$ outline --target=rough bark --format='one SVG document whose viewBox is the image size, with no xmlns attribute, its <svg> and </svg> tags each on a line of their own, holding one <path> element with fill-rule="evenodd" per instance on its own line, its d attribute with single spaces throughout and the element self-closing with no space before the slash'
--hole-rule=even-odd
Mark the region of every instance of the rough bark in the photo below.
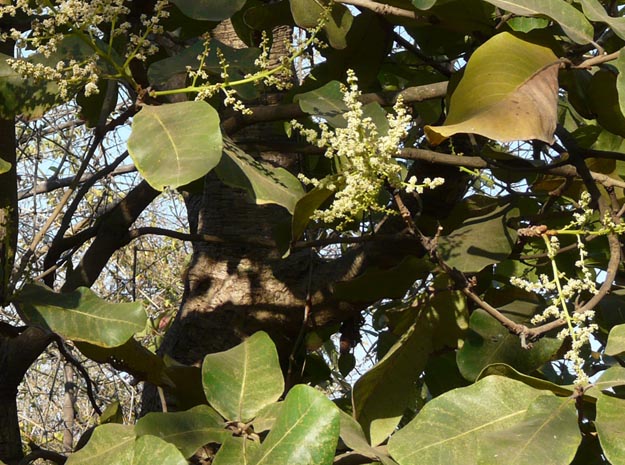
<svg viewBox="0 0 625 465">
<path fill-rule="evenodd" d="M 46 348 L 38 346 L 24 347 L 25 335 L 4 322 L 0 328 L 0 459 L 10 465 L 17 462 L 22 457 L 22 449 L 16 403 L 17 386 L 21 382 L 23 375 L 32 362 L 30 355 L 38 356 L 40 352 L 32 353 L 31 351 Z M 11 164 L 10 171 L 0 175 L 0 305 L 7 305 L 9 298 L 9 283 L 14 263 L 17 240 L 18 215 L 17 204 L 17 194 L 15 128 L 14 119 L 0 119 L 0 159 Z M 13 43 L 3 41 L 0 45 L 0 52 L 13 57 Z M 24 354 L 21 349 L 28 349 Z"/>
<path fill-rule="evenodd" d="M 303 325 L 306 300 L 309 295 L 312 310 L 307 325 L 312 328 L 340 322 L 353 316 L 361 308 L 335 300 L 328 283 L 351 278 L 359 271 L 363 262 L 363 254 L 357 251 L 351 252 L 340 260 L 325 260 L 307 251 L 299 251 L 283 259 L 280 250 L 242 245 L 234 241 L 229 244 L 194 243 L 192 260 L 186 274 L 185 291 L 179 312 L 161 347 L 161 352 L 185 364 L 200 365 L 205 354 L 227 349 L 237 344 L 256 331 L 265 330 L 272 336 L 285 365 Z M 272 239 L 276 228 L 289 223 L 291 217 L 283 208 L 271 205 L 257 206 L 245 192 L 227 187 L 214 175 L 208 175 L 202 195 L 188 195 L 186 202 L 191 232 L 215 235 L 227 240 L 245 235 L 255 239 Z M 264 140 L 282 138 L 270 125 L 250 127 L 234 136 L 235 140 Z M 276 166 L 294 169 L 298 159 L 293 155 L 273 152 L 259 152 L 250 154 Z M 231 46 L 243 46 L 227 21 L 215 29 L 215 35 L 223 42 Z M 148 387 L 144 400 L 144 410 L 158 409 L 155 392 Z M 274 46 L 281 46 L 291 33 L 289 27 L 274 32 Z M 285 51 L 274 48 L 271 52 L 276 58 Z"/>
</svg>

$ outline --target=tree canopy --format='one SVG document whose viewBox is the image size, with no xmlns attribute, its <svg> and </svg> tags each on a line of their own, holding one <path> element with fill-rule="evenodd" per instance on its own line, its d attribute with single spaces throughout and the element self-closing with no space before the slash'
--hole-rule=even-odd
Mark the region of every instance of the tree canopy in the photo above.
<svg viewBox="0 0 625 465">
<path fill-rule="evenodd" d="M 133 2 L 122 0 L 20 0 L 0 2 L 0 333 L 0 464 L 26 464 L 41 459 L 68 465 L 186 463 L 290 465 L 380 463 L 385 465 L 512 464 L 625 464 L 625 272 L 622 259 L 625 205 L 625 14 L 620 0 L 195 0 Z M 64 449 L 40 447 L 32 435 L 27 448 L 21 441 L 18 387 L 52 343 L 86 381 L 83 395 L 72 388 L 62 417 L 69 432 L 78 394 L 90 403 L 89 428 L 76 444 L 70 434 Z M 171 326 L 174 306 L 201 294 L 230 310 L 230 316 L 209 331 L 177 335 L 189 342 L 232 334 L 196 358 L 175 359 L 159 345 L 164 331 L 191 331 Z M 123 372 L 121 379 L 156 387 L 161 409 L 124 422 L 122 404 L 95 394 L 86 363 Z M 184 251 L 173 240 L 217 250 L 222 261 L 209 262 L 225 280 L 197 286 L 197 254 L 184 267 Z M 247 223 L 237 223 L 240 212 L 216 207 L 222 197 L 241 196 L 253 207 Z M 181 225 L 177 207 L 189 212 L 188 224 Z M 140 251 L 151 261 L 137 272 Z M 229 289 L 228 276 L 244 277 Z M 173 325 L 190 316 L 181 309 Z M 169 256 L 171 264 L 157 265 L 158 258 Z"/>
</svg>

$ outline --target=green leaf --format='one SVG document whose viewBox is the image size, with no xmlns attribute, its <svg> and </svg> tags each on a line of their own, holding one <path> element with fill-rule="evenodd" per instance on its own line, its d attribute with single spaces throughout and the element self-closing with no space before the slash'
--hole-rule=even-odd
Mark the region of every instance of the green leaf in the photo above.
<svg viewBox="0 0 625 465">
<path fill-rule="evenodd" d="M 12 164 L 2 159 L 0 159 L 0 174 L 3 174 L 8 172 L 11 170 Z M 1 56 L 0 59 L 1 61 Z"/>
<path fill-rule="evenodd" d="M 462 226 L 455 230 L 450 235 L 439 237 L 439 251 L 442 257 L 450 267 L 454 267 L 464 272 L 477 272 L 489 265 L 505 260 L 510 253 L 513 245 L 516 240 L 516 230 L 507 227 L 507 218 L 519 215 L 519 210 L 505 205 L 483 216 L 471 218 L 464 221 Z M 488 241 L 483 240 L 488 237 Z"/>
<path fill-rule="evenodd" d="M 438 0 L 411 0 L 412 5 L 417 9 L 422 10 L 427 10 L 431 8 L 437 1 Z"/>
<path fill-rule="evenodd" d="M 101 424 L 114 423 L 123 424 L 123 411 L 119 401 L 114 401 L 107 405 L 107 406 L 99 417 L 99 423 Z"/>
<path fill-rule="evenodd" d="M 342 128 L 346 127 L 346 121 L 342 115 L 349 110 L 343 101 L 343 94 L 341 91 L 341 83 L 337 81 L 331 81 L 323 86 L 311 91 L 295 95 L 293 101 L 299 104 L 301 110 L 310 115 L 319 116 L 325 119 L 333 127 L 338 128 Z"/>
<path fill-rule="evenodd" d="M 81 449 L 68 457 L 66 465 L 91 465 L 95 464 L 102 465 L 131 465 L 134 451 L 135 434 L 133 426 L 116 424 L 112 423 L 99 426 L 93 432 L 93 434 L 87 444 Z"/>
<path fill-rule="evenodd" d="M 567 465 L 571 463 L 581 442 L 582 437 L 579 430 L 575 401 L 572 397 L 563 399 L 550 395 L 544 395 L 535 399 L 528 408 L 522 421 L 506 429 L 495 431 L 484 435 L 479 442 L 478 463 L 485 464 L 495 463 L 499 465 L 534 465 L 538 463 L 542 465 Z"/>
<path fill-rule="evenodd" d="M 146 106 L 133 118 L 132 131 L 128 140 L 128 151 L 139 172 L 153 188 L 161 191 L 168 187 L 175 188 L 186 184 L 205 175 L 217 165 L 221 157 L 223 145 L 218 113 L 205 101 L 191 101 L 155 106 Z"/>
<path fill-rule="evenodd" d="M 253 422 L 254 430 L 257 434 L 271 429 L 280 413 L 284 402 L 276 402 L 268 405 L 262 408 L 257 414 Z"/>
<path fill-rule="evenodd" d="M 214 21 L 221 21 L 229 18 L 243 7 L 246 0 L 170 0 L 175 5 L 187 16 L 195 20 Z"/>
<path fill-rule="evenodd" d="M 293 215 L 297 202 L 306 194 L 299 180 L 284 168 L 272 166 L 255 159 L 243 151 L 228 137 L 224 137 L 224 150 L 222 158 L 219 164 L 215 169 L 216 174 L 225 184 L 246 190 L 257 204 L 277 204 L 287 209 Z"/>
<path fill-rule="evenodd" d="M 605 350 L 606 355 L 616 356 L 625 353 L 625 324 L 621 324 L 614 327 L 610 330 L 608 337 L 608 341 Z"/>
<path fill-rule="evenodd" d="M 242 343 L 231 349 L 220 353 L 208 354 L 204 359 L 202 366 L 202 373 L 204 389 L 207 400 L 223 417 L 229 420 L 249 421 L 265 406 L 278 400 L 284 389 L 284 382 L 275 346 L 269 336 L 261 331 L 254 334 Z"/>
<path fill-rule="evenodd" d="M 354 451 L 373 459 L 376 457 L 375 450 L 369 443 L 360 425 L 352 416 L 345 412 L 340 411 L 340 437 L 347 447 Z"/>
<path fill-rule="evenodd" d="M 430 318 L 430 312 L 424 311 L 416 322 L 412 324 L 398 342 L 393 345 L 381 360 L 355 383 L 352 393 L 352 399 L 355 417 L 362 426 L 372 445 L 379 445 L 394 431 L 410 401 L 414 396 L 415 382 L 425 367 L 430 352 L 432 348 L 432 324 Z"/>
<path fill-rule="evenodd" d="M 604 454 L 612 465 L 625 465 L 625 400 L 612 397 L 605 395 L 600 395 L 597 402 L 597 413 L 595 422 L 594 422 Z"/>
<path fill-rule="evenodd" d="M 156 463 L 164 465 L 184 465 L 188 463 L 175 446 L 157 437 L 148 435 L 136 438 L 132 426 L 115 424 L 106 424 L 96 428 L 88 443 L 81 449 L 68 457 L 66 465 L 151 465 Z"/>
<path fill-rule="evenodd" d="M 272 429 L 262 445 L 257 457 L 250 463 L 256 465 L 330 465 L 333 461 L 339 434 L 339 410 L 324 394 L 306 385 L 297 385 L 289 391 L 280 413 Z"/>
<path fill-rule="evenodd" d="M 109 348 L 101 347 L 97 345 L 81 342 L 76 343 L 77 348 L 87 357 L 99 363 L 108 363 L 113 361 L 118 369 L 121 369 L 131 374 L 136 378 L 143 381 L 147 381 L 158 386 L 171 386 L 172 382 L 168 377 L 165 372 L 166 367 L 162 358 L 145 348 L 136 339 L 132 338 L 120 346 Z"/>
<path fill-rule="evenodd" d="M 359 302 L 370 302 L 385 298 L 402 298 L 415 281 L 429 272 L 434 267 L 429 260 L 417 258 L 413 256 L 407 256 L 396 266 L 389 269 L 381 269 L 374 267 L 369 268 L 361 275 L 348 281 L 341 281 L 334 284 L 334 294 L 339 299 Z"/>
<path fill-rule="evenodd" d="M 487 2 L 512 13 L 522 16 L 533 16 L 535 15 L 546 16 L 557 22 L 570 39 L 579 44 L 586 44 L 593 41 L 593 27 L 582 13 L 564 0 L 486 0 Z"/>
<path fill-rule="evenodd" d="M 333 195 L 333 191 L 323 188 L 314 188 L 300 198 L 296 204 L 293 214 L 292 223 L 292 240 L 295 241 L 299 239 L 305 230 L 313 213 L 327 200 Z"/>
<path fill-rule="evenodd" d="M 188 465 L 187 461 L 173 444 L 168 443 L 157 437 L 148 435 L 137 438 L 134 447 L 132 465 L 153 465 L 157 463 L 160 465 Z"/>
<path fill-rule="evenodd" d="M 575 392 L 574 386 L 564 386 L 556 384 L 546 380 L 526 375 L 516 370 L 509 365 L 502 363 L 495 363 L 484 368 L 477 378 L 478 381 L 488 376 L 495 375 L 502 376 L 522 382 L 529 386 L 533 387 L 537 389 L 546 390 L 550 391 L 559 396 L 563 396 L 565 397 L 572 396 Z"/>
<path fill-rule="evenodd" d="M 327 36 L 331 46 L 336 49 L 343 49 L 347 47 L 346 38 L 354 19 L 349 9 L 343 5 L 332 2 L 332 8 L 330 16 L 324 25 L 323 29 Z M 299 26 L 305 28 L 312 28 L 316 27 L 328 3 L 326 0 L 290 0 L 291 12 L 295 22 Z"/>
<path fill-rule="evenodd" d="M 536 398 L 545 394 L 522 383 L 498 376 L 490 376 L 471 386 L 450 391 L 428 402 L 411 422 L 392 436 L 389 442 L 389 451 L 394 459 L 402 465 L 447 465 L 452 464 L 477 465 L 480 447 L 486 434 L 507 429 L 523 421 L 529 407 Z"/>
<path fill-rule="evenodd" d="M 468 133 L 477 134 L 503 142 L 518 140 L 538 139 L 551 144 L 554 140 L 554 133 L 557 121 L 558 75 L 560 63 L 552 51 L 548 48 L 524 41 L 509 33 L 499 33 L 478 48 L 469 60 L 464 75 L 451 97 L 449 113 L 444 126 L 426 126 L 425 130 L 428 140 L 433 144 L 439 144 L 447 138 L 458 133 Z"/>
<path fill-rule="evenodd" d="M 122 345 L 136 333 L 144 329 L 147 321 L 147 316 L 140 302 L 113 304 L 101 299 L 90 289 L 82 287 L 70 293 L 57 293 L 42 285 L 26 284 L 16 299 L 22 315 L 30 324 L 40 325 L 58 334 L 67 339 L 86 342 L 103 347 L 114 347 Z"/>
<path fill-rule="evenodd" d="M 513 31 L 526 33 L 536 29 L 542 29 L 548 27 L 550 21 L 546 18 L 518 17 L 510 18 L 506 23 Z"/>
<path fill-rule="evenodd" d="M 340 411 L 340 437 L 344 444 L 351 449 L 356 452 L 375 461 L 380 461 L 385 465 L 391 465 L 396 463 L 380 448 L 372 447 L 367 440 L 363 431 L 359 423 L 351 416 L 343 411 Z"/>
<path fill-rule="evenodd" d="M 248 73 L 252 73 L 255 69 L 253 64 L 261 51 L 254 47 L 239 49 L 233 48 L 215 39 L 211 39 L 209 52 L 205 58 L 202 69 L 208 73 L 219 76 L 222 71 L 218 49 L 229 65 L 228 70 L 231 80 L 242 78 Z M 197 56 L 204 52 L 204 41 L 200 40 L 175 55 L 155 62 L 148 67 L 148 78 L 151 84 L 159 86 L 164 84 L 175 75 L 187 73 L 187 65 L 196 70 L 199 66 Z"/>
<path fill-rule="evenodd" d="M 625 18 L 621 17 L 610 17 L 601 3 L 597 0 L 577 0 L 581 3 L 583 11 L 588 20 L 595 22 L 602 22 L 608 25 L 611 31 L 615 33 L 620 39 L 625 39 Z"/>
<path fill-rule="evenodd" d="M 603 372 L 601 376 L 586 390 L 586 394 L 593 395 L 597 395 L 598 391 L 610 389 L 617 386 L 625 385 L 625 367 L 613 366 Z"/>
<path fill-rule="evenodd" d="M 625 137 L 625 117 L 620 105 L 621 99 L 618 90 L 619 83 L 616 74 L 610 69 L 602 69 L 593 74 L 588 91 L 588 99 L 592 112 L 596 115 L 596 119 L 599 124 L 609 131 L 622 137 Z"/>
<path fill-rule="evenodd" d="M 156 412 L 149 413 L 137 421 L 135 428 L 136 436 L 152 435 L 175 445 L 185 457 L 190 457 L 202 446 L 212 442 L 221 444 L 230 434 L 224 429 L 225 423 L 218 413 L 208 406 L 200 405 L 183 412 L 164 413 Z"/>
<path fill-rule="evenodd" d="M 618 94 L 618 101 L 621 114 L 625 115 L 625 49 L 621 49 L 619 53 L 618 58 L 614 63 L 618 71 L 618 74 L 616 80 L 616 86 Z"/>
<path fill-rule="evenodd" d="M 248 465 L 250 462 L 250 458 L 257 454 L 261 446 L 260 443 L 251 440 L 244 437 L 239 437 L 229 436 L 221 446 L 211 465 Z"/>
<path fill-rule="evenodd" d="M 457 362 L 461 373 L 467 380 L 475 380 L 484 368 L 494 363 L 505 363 L 522 372 L 531 372 L 550 360 L 553 355 L 562 346 L 562 341 L 554 338 L 543 338 L 535 343 L 531 349 L 523 349 L 518 336 L 512 334 L 497 321 L 483 310 L 478 309 L 470 317 L 470 327 L 473 332 L 469 334 L 463 346 L 457 353 Z"/>
</svg>

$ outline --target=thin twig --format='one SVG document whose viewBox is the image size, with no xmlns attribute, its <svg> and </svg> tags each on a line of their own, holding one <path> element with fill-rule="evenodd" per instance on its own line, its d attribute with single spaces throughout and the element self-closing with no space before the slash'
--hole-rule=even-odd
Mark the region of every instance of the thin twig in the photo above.
<svg viewBox="0 0 625 465">
<path fill-rule="evenodd" d="M 94 410 L 99 415 L 103 414 L 97 403 L 93 387 L 93 383 L 87 371 L 84 367 L 69 351 L 69 350 L 60 336 L 54 334 L 54 339 L 60 352 L 64 358 L 78 370 L 85 380 L 87 393 L 90 402 Z"/>
</svg>

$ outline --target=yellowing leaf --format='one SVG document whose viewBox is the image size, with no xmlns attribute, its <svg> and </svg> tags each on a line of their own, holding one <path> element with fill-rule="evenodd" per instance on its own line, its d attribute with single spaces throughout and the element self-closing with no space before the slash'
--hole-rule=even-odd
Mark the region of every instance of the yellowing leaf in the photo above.
<svg viewBox="0 0 625 465">
<path fill-rule="evenodd" d="M 538 139 L 549 143 L 553 143 L 557 117 L 558 70 L 561 64 L 550 49 L 524 41 L 508 33 L 502 33 L 492 38 L 478 49 L 469 60 L 462 80 L 451 97 L 449 113 L 444 126 L 425 126 L 427 139 L 435 146 L 456 133 L 468 133 L 477 134 L 503 142 L 518 140 Z"/>
</svg>

